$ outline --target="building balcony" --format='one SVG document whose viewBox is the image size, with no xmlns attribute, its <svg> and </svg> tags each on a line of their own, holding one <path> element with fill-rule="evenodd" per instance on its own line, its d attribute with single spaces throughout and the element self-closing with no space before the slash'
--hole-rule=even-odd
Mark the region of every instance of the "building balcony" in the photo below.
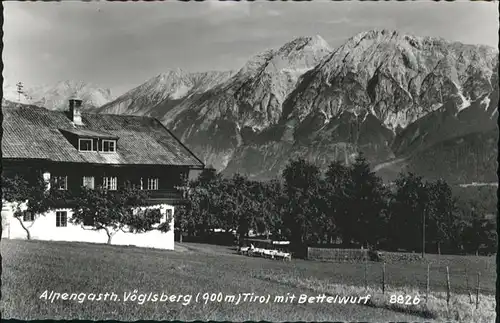
<svg viewBox="0 0 500 323">
<path fill-rule="evenodd" d="M 183 198 L 182 194 L 179 190 L 173 189 L 162 189 L 160 190 L 148 190 L 149 197 L 146 202 L 147 205 L 168 204 L 183 204 L 187 202 L 185 198 Z M 62 199 L 54 199 L 54 205 L 59 208 L 73 207 L 76 201 L 70 196 L 70 197 Z M 77 190 L 75 193 L 77 194 Z"/>
<path fill-rule="evenodd" d="M 149 195 L 148 204 L 174 204 L 185 203 L 186 201 L 183 197 L 181 192 L 175 189 L 163 189 L 161 190 L 154 190 L 148 191 Z"/>
</svg>

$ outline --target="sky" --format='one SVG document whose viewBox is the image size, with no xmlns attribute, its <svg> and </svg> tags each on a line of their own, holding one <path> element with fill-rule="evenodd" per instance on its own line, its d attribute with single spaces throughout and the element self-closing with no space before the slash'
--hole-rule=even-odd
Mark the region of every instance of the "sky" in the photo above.
<svg viewBox="0 0 500 323">
<path fill-rule="evenodd" d="M 355 1 L 333 2 L 319 1 L 301 2 L 271 2 L 267 1 L 243 2 L 228 1 L 180 2 L 169 1 L 160 2 L 106 2 L 100 1 L 84 2 L 74 1 L 52 2 L 4 2 L 4 47 L 2 51 L 4 84 L 14 84 L 20 80 L 28 87 L 54 84 L 64 80 L 80 80 L 108 88 L 117 96 L 155 76 L 170 69 L 180 68 L 189 71 L 225 70 L 238 69 L 252 56 L 268 49 L 279 47 L 297 37 L 321 35 L 334 49 L 359 32 L 374 29 L 391 29 L 419 36 L 437 36 L 453 41 L 498 47 L 498 2 L 432 2 L 428 1 L 408 2 L 365 2 Z"/>
</svg>

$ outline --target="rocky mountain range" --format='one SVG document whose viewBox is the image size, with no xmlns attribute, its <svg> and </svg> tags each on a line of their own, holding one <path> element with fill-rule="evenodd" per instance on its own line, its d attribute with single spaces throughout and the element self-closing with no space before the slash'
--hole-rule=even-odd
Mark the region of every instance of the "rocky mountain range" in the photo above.
<svg viewBox="0 0 500 323">
<path fill-rule="evenodd" d="M 334 159 L 350 163 L 361 151 L 385 180 L 392 180 L 400 170 L 411 170 L 432 179 L 442 177 L 453 183 L 496 182 L 498 95 L 498 50 L 485 46 L 464 44 L 431 37 L 417 37 L 389 30 L 377 30 L 360 33 L 349 39 L 340 47 L 333 49 L 319 36 L 297 38 L 279 48 L 269 50 L 253 57 L 238 71 L 191 73 L 180 70 L 172 70 L 157 76 L 117 98 L 100 104 L 96 112 L 154 116 L 158 118 L 190 147 L 206 163 L 229 175 L 235 172 L 245 173 L 256 179 L 265 179 L 277 176 L 291 158 L 304 157 L 324 167 Z M 47 106 L 51 102 L 47 100 L 40 106 Z"/>
<path fill-rule="evenodd" d="M 101 113 L 140 115 L 148 115 L 160 117 L 164 117 L 162 111 L 169 111 L 192 97 L 202 93 L 223 82 L 229 79 L 235 73 L 230 71 L 226 72 L 221 72 L 217 71 L 196 73 L 188 73 L 180 69 L 177 69 L 168 71 L 150 79 L 143 84 L 120 96 L 115 100 L 101 106 L 98 110 Z"/>
<path fill-rule="evenodd" d="M 14 85 L 4 84 L 3 89 L 3 98 L 12 102 L 17 102 L 44 107 L 51 110 L 67 110 L 68 98 L 75 95 L 82 99 L 82 104 L 85 109 L 95 109 L 115 99 L 110 90 L 87 82 L 82 81 L 66 80 L 55 84 L 40 86 L 25 86 L 22 90 L 21 96 L 17 91 L 17 87 Z"/>
</svg>

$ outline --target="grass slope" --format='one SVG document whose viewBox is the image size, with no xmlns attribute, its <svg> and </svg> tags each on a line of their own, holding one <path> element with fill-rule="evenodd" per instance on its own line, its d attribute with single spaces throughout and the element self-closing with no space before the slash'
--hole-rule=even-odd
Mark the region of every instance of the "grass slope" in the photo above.
<svg viewBox="0 0 500 323">
<path fill-rule="evenodd" d="M 268 277 L 285 277 L 289 280 L 298 281 L 316 279 L 330 284 L 339 283 L 359 286 L 363 284 L 364 268 L 362 264 L 337 264 L 299 260 L 284 262 L 240 256 L 225 247 L 185 243 L 178 246 L 177 251 L 171 251 L 80 243 L 2 240 L 1 245 L 3 265 L 1 310 L 4 318 L 31 319 L 83 319 L 94 320 L 111 319 L 129 321 L 141 319 L 156 320 L 195 320 L 260 321 L 421 321 L 421 317 L 384 309 L 352 304 L 281 304 L 270 302 L 266 304 L 243 302 L 239 304 L 224 302 L 196 303 L 194 297 L 199 293 L 222 293 L 226 295 L 236 295 L 240 293 L 251 293 L 274 296 L 290 294 L 316 296 L 320 291 L 303 285 L 291 285 Z M 39 298 L 45 290 L 63 293 L 116 293 L 122 301 L 83 301 L 56 300 L 52 303 Z M 136 290 L 140 293 L 193 294 L 190 304 L 164 302 L 146 302 L 141 305 L 137 302 L 123 301 L 124 294 Z M 476 261 L 467 259 L 470 272 L 474 272 L 474 266 L 483 271 L 482 285 L 494 286 L 494 267 L 488 258 L 476 258 Z M 390 285 L 404 285 L 414 280 L 415 268 L 411 267 L 398 275 L 405 266 L 394 267 L 388 275 Z M 381 264 L 372 264 L 369 274 L 369 284 L 378 284 L 377 269 Z M 465 262 L 451 258 L 439 260 L 454 266 Z"/>
<path fill-rule="evenodd" d="M 3 318 L 14 318 L 26 320 L 39 319 L 74 319 L 101 320 L 110 319 L 128 321 L 143 319 L 152 320 L 177 320 L 190 321 L 194 320 L 243 321 L 247 320 L 288 321 L 340 321 L 387 320 L 414 321 L 417 317 L 381 309 L 375 309 L 357 305 L 319 304 L 264 304 L 247 302 L 238 304 L 210 302 L 206 304 L 194 302 L 194 297 L 189 305 L 166 302 L 146 302 L 140 306 L 137 302 L 109 301 L 83 301 L 56 300 L 52 303 L 39 298 L 45 290 L 63 293 L 115 293 L 123 300 L 124 294 L 136 290 L 140 293 L 160 293 L 174 294 L 221 293 L 228 295 L 253 292 L 257 295 L 284 295 L 291 293 L 298 295 L 303 293 L 315 295 L 313 291 L 286 286 L 253 277 L 262 274 L 270 273 L 275 267 L 292 271 L 293 264 L 212 252 L 207 252 L 184 248 L 184 252 L 167 251 L 93 244 L 29 241 L 3 240 L 1 246 L 3 261 L 2 293 L 1 308 Z"/>
</svg>

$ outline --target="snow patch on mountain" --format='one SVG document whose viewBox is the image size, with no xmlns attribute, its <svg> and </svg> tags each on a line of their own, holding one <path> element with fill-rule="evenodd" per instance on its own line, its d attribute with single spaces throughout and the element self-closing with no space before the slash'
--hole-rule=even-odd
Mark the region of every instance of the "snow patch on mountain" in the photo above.
<svg viewBox="0 0 500 323">
<path fill-rule="evenodd" d="M 406 128 L 411 121 L 407 116 L 407 115 L 406 111 L 404 111 L 400 110 L 395 113 L 391 111 L 388 111 L 386 117 L 384 118 L 383 123 L 387 128 L 392 130 L 394 132 L 398 127 L 405 128 Z"/>
<path fill-rule="evenodd" d="M 296 83 L 300 77 L 301 76 L 307 72 L 313 69 L 313 67 L 308 67 L 310 68 L 299 68 L 293 69 L 285 68 L 280 71 L 285 74 L 289 77 L 289 78 L 291 82 Z"/>
<path fill-rule="evenodd" d="M 457 88 L 458 92 L 459 93 L 457 93 L 461 100 L 461 102 L 459 106 L 457 108 L 457 114 L 461 111 L 465 109 L 470 106 L 471 102 L 470 103 L 470 99 L 466 98 L 463 94 L 463 90 L 461 86 L 455 82 L 453 82 Z"/>
<path fill-rule="evenodd" d="M 491 115 L 490 119 L 493 119 L 496 113 L 497 115 L 498 113 L 498 107 L 494 109 Z"/>
<path fill-rule="evenodd" d="M 324 125 L 328 124 L 330 122 L 331 116 L 332 115 L 327 114 L 326 111 L 322 110 L 320 110 L 321 114 L 323 115 L 325 120 L 324 121 Z"/>
<path fill-rule="evenodd" d="M 365 122 L 367 118 L 370 113 L 370 112 L 367 111 L 365 114 L 363 119 L 362 122 Z"/>
<path fill-rule="evenodd" d="M 484 97 L 482 101 L 479 103 L 482 105 L 484 105 L 485 112 L 487 110 L 490 104 L 490 100 L 489 96 L 485 96 L 487 97 Z"/>
<path fill-rule="evenodd" d="M 181 84 L 173 90 L 174 91 L 170 93 L 170 98 L 176 100 L 180 99 L 186 96 L 191 89 L 191 87 L 189 87 L 184 84 Z"/>
</svg>

